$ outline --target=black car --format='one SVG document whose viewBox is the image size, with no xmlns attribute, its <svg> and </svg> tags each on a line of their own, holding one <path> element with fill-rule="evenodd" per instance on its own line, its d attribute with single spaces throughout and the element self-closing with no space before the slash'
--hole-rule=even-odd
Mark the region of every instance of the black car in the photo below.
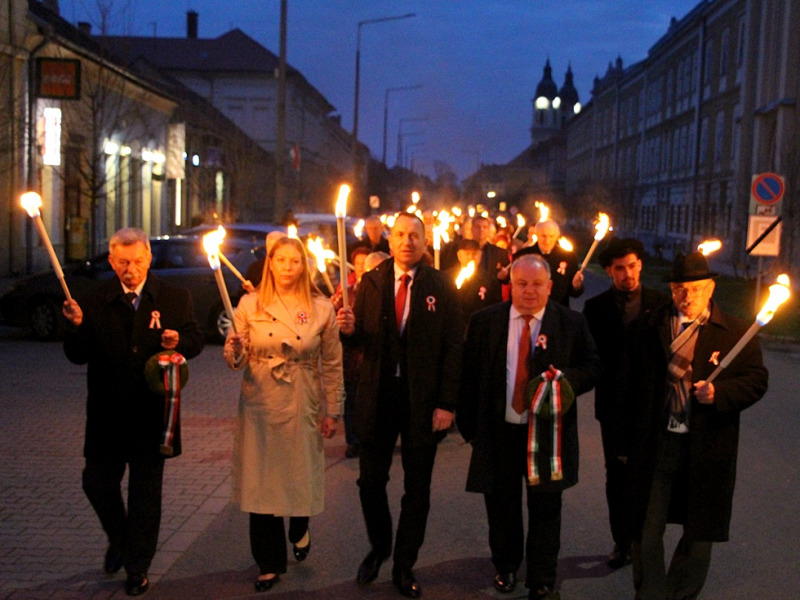
<svg viewBox="0 0 800 600">
<path fill-rule="evenodd" d="M 208 258 L 199 236 L 167 236 L 151 239 L 152 261 L 150 270 L 160 278 L 190 291 L 197 319 L 210 341 L 222 342 L 230 325 L 221 298 L 214 274 L 209 265 Z M 0 299 L 0 317 L 6 325 L 25 327 L 38 339 L 47 340 L 57 339 L 62 336 L 66 322 L 60 311 L 65 297 L 54 271 L 47 271 L 20 279 Z M 112 277 L 114 273 L 108 261 L 108 252 L 80 264 L 65 265 L 63 269 L 71 295 L 78 300 L 98 282 Z M 229 238 L 224 240 L 220 250 L 229 261 L 244 275 L 248 266 L 265 255 L 264 247 L 242 239 Z M 226 266 L 221 266 L 234 307 L 243 293 L 240 282 Z"/>
</svg>

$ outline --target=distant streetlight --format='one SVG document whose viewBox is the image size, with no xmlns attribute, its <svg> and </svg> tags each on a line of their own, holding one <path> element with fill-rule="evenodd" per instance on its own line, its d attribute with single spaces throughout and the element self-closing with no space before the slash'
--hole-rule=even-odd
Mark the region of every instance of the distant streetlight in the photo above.
<svg viewBox="0 0 800 600">
<path fill-rule="evenodd" d="M 388 108 L 389 96 L 391 92 L 411 90 L 419 89 L 423 87 L 421 83 L 416 85 L 387 88 L 385 92 L 384 113 L 383 127 L 382 162 L 386 166 L 386 146 L 387 134 L 388 112 Z"/>
<path fill-rule="evenodd" d="M 405 135 L 420 135 L 425 132 L 423 131 L 406 134 L 403 133 L 403 125 L 407 122 L 419 122 L 429 120 L 425 117 L 419 117 L 417 118 L 403 118 L 399 119 L 397 149 L 397 160 L 396 164 L 399 166 L 403 166 L 402 153 L 402 140 Z"/>
<path fill-rule="evenodd" d="M 354 183 L 355 185 L 358 173 L 357 169 L 358 163 L 357 155 L 358 151 L 358 128 L 359 106 L 360 78 L 360 58 L 361 30 L 362 26 L 372 24 L 416 17 L 415 12 L 402 15 L 378 18 L 364 20 L 357 23 L 357 43 L 355 69 L 355 79 L 354 102 L 353 119 L 352 142 L 352 147 L 354 174 Z"/>
</svg>

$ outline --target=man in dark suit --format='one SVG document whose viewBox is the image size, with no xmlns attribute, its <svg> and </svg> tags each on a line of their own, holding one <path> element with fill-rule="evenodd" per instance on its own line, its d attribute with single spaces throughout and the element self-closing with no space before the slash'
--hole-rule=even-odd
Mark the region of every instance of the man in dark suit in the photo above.
<svg viewBox="0 0 800 600">
<path fill-rule="evenodd" d="M 662 292 L 642 286 L 640 280 L 644 250 L 642 243 L 634 238 L 612 238 L 597 258 L 611 279 L 611 286 L 603 292 L 585 301 L 583 312 L 598 348 L 598 352 L 603 363 L 603 374 L 597 381 L 595 392 L 595 417 L 600 423 L 606 473 L 606 497 L 608 506 L 610 527 L 614 546 L 608 558 L 608 565 L 614 569 L 624 566 L 630 559 L 630 538 L 625 526 L 627 522 L 625 493 L 626 465 L 623 460 L 625 409 L 624 403 L 629 361 L 625 342 L 632 322 L 649 314 L 654 308 L 669 302 L 669 296 Z"/>
<path fill-rule="evenodd" d="M 526 585 L 529 589 L 529 598 L 555 600 L 561 596 L 554 590 L 560 541 L 562 491 L 578 482 L 578 451 L 577 406 L 569 400 L 591 389 L 600 369 L 600 362 L 584 316 L 548 299 L 552 285 L 548 263 L 540 255 L 528 255 L 511 264 L 511 301 L 494 305 L 474 314 L 469 324 L 465 343 L 462 384 L 457 412 L 457 424 L 462 435 L 473 447 L 466 490 L 484 494 L 489 526 L 489 543 L 495 571 L 494 586 L 499 592 L 508 593 L 515 589 L 517 571 L 524 555 L 527 560 Z M 524 392 L 526 383 L 541 373 L 541 383 L 563 391 L 531 409 L 530 395 Z M 522 512 L 522 482 L 526 485 L 529 528 L 525 543 Z M 549 413 L 543 411 L 543 403 L 548 405 Z"/>
<path fill-rule="evenodd" d="M 87 419 L 84 450 L 83 488 L 109 539 L 104 565 L 106 573 L 114 573 L 124 566 L 127 574 L 125 590 L 128 595 L 140 595 L 148 589 L 147 572 L 156 550 L 160 523 L 164 454 L 162 448 L 165 429 L 165 394 L 154 394 L 146 381 L 145 364 L 152 355 L 164 350 L 174 350 L 187 359 L 196 356 L 203 349 L 203 333 L 194 319 L 191 298 L 187 291 L 170 286 L 148 274 L 151 258 L 149 239 L 142 230 L 127 228 L 115 232 L 109 243 L 109 262 L 117 275 L 82 299 L 64 301 L 63 313 L 73 326 L 64 343 L 65 356 L 75 364 L 88 364 Z M 173 431 L 170 457 L 181 453 L 180 427 L 178 422 Z M 121 482 L 127 464 L 129 471 L 127 511 L 121 492 Z"/>
<path fill-rule="evenodd" d="M 502 301 L 502 290 L 500 281 L 476 266 L 480 263 L 481 251 L 477 241 L 470 239 L 462 239 L 457 242 L 457 265 L 443 271 L 446 277 L 453 281 L 457 280 L 463 268 L 467 268 L 471 261 L 475 266 L 473 275 L 464 280 L 460 287 L 457 286 L 457 295 L 460 306 L 464 329 L 471 315 L 481 309 Z"/>
<path fill-rule="evenodd" d="M 549 264 L 553 284 L 550 298 L 554 301 L 569 307 L 569 297 L 579 297 L 584 293 L 583 280 L 583 274 L 579 272 L 578 261 L 574 251 L 564 249 L 557 243 L 560 237 L 560 228 L 554 220 L 544 220 L 536 223 L 534 227 L 537 240 L 532 246 L 527 246 L 519 250 L 513 255 L 514 259 L 529 254 L 541 254 Z"/>
<path fill-rule="evenodd" d="M 481 215 L 476 215 L 472 220 L 471 230 L 472 236 L 479 244 L 481 252 L 481 260 L 478 266 L 485 272 L 491 276 L 497 278 L 498 273 L 502 268 L 507 266 L 510 262 L 509 254 L 507 250 L 493 244 L 489 241 L 491 238 L 491 225 L 488 219 Z"/>
<path fill-rule="evenodd" d="M 747 324 L 726 314 L 711 300 L 715 285 L 705 257 L 698 251 L 686 256 L 678 255 L 668 278 L 673 302 L 654 310 L 643 322 L 632 350 L 632 384 L 628 391 L 628 469 L 634 586 L 638 600 L 673 598 L 695 599 L 702 590 L 710 563 L 712 542 L 728 541 L 736 469 L 740 413 L 760 399 L 767 390 L 768 378 L 757 339 L 753 338 L 712 383 L 707 379 L 747 330 Z M 664 563 L 664 535 L 667 522 L 682 524 L 683 533 L 667 570 Z"/>
<path fill-rule="evenodd" d="M 376 579 L 382 562 L 392 553 L 392 523 L 386 490 L 395 444 L 399 435 L 404 476 L 404 490 L 394 549 L 393 582 L 402 595 L 415 598 L 422 593 L 412 571 L 424 537 L 430 501 L 430 482 L 437 446 L 452 423 L 458 389 L 463 333 L 461 329 L 454 283 L 421 261 L 425 246 L 424 224 L 419 218 L 408 213 L 399 213 L 389 238 L 393 259 L 386 260 L 363 276 L 353 309 L 341 308 L 337 316 L 344 343 L 363 346 L 364 358 L 354 408 L 354 428 L 361 444 L 358 485 L 361 503 L 371 549 L 359 567 L 357 581 L 361 586 Z"/>
</svg>

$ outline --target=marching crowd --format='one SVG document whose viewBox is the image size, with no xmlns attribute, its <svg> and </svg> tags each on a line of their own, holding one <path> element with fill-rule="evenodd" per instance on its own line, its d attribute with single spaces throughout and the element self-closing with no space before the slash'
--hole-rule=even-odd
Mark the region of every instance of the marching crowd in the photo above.
<svg viewBox="0 0 800 600">
<path fill-rule="evenodd" d="M 615 570 L 631 562 L 636 600 L 679 600 L 699 597 L 710 563 L 712 544 L 728 540 L 735 477 L 740 413 L 766 394 L 768 375 L 755 337 L 712 382 L 708 376 L 745 333 L 746 325 L 723 312 L 713 299 L 716 275 L 701 252 L 677 255 L 667 278 L 669 294 L 643 286 L 640 279 L 644 249 L 639 239 L 614 237 L 604 242 L 597 257 L 611 281 L 607 290 L 585 301 L 582 314 L 569 308 L 570 299 L 584 294 L 583 272 L 573 251 L 562 247 L 559 224 L 549 218 L 530 225 L 526 242 L 517 241 L 514 230 L 479 214 L 466 221 L 452 241 L 435 252 L 430 227 L 416 214 L 400 212 L 389 229 L 374 215 L 365 220 L 365 235 L 348 253 L 354 272 L 329 299 L 318 290 L 303 242 L 280 234 L 269 234 L 265 261 L 250 269 L 220 361 L 242 374 L 233 451 L 233 499 L 249 517 L 250 548 L 259 572 L 254 589 L 266 593 L 288 570 L 287 536 L 294 560 L 305 561 L 312 549 L 310 519 L 324 508 L 324 443 L 343 423 L 347 455 L 359 462 L 358 489 L 369 548 L 355 573 L 358 586 L 375 581 L 384 562 L 391 559 L 393 584 L 401 595 L 415 599 L 423 593 L 413 569 L 425 537 L 432 474 L 439 440 L 454 428 L 473 448 L 464 487 L 485 497 L 494 589 L 508 594 L 524 583 L 530 599 L 556 599 L 563 491 L 578 483 L 578 396 L 595 389 L 595 416 L 600 423 L 606 472 L 606 493 L 612 546 L 607 565 Z M 83 488 L 108 538 L 104 571 L 126 571 L 125 593 L 134 597 L 148 591 L 147 572 L 158 544 L 164 460 L 181 454 L 178 402 L 186 362 L 203 350 L 203 336 L 192 316 L 191 296 L 150 274 L 149 238 L 139 229 L 121 229 L 109 241 L 109 261 L 117 276 L 83 298 L 64 301 L 63 313 L 71 325 L 63 347 L 70 362 L 89 365 Z M 398 440 L 403 474 L 403 493 L 396 527 L 392 521 L 387 484 Z M 682 525 L 682 536 L 667 565 L 663 538 L 668 522 Z M 127 501 L 120 486 L 128 469 Z M 524 562 L 524 581 L 516 579 Z"/>
</svg>

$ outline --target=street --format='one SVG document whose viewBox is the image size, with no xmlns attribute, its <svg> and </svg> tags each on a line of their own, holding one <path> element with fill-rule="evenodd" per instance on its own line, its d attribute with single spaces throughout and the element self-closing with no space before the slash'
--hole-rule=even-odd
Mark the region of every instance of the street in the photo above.
<svg viewBox="0 0 800 600">
<path fill-rule="evenodd" d="M 254 594 L 252 583 L 257 573 L 249 551 L 246 517 L 229 500 L 232 430 L 241 376 L 223 365 L 220 346 L 208 346 L 190 365 L 190 379 L 182 397 L 184 455 L 166 463 L 162 525 L 159 546 L 150 574 L 153 583 L 147 599 L 312 598 L 399 598 L 390 581 L 391 563 L 385 564 L 377 581 L 361 590 L 353 583 L 358 565 L 368 548 L 357 495 L 357 460 L 345 459 L 343 432 L 326 442 L 327 469 L 326 510 L 311 520 L 312 551 L 302 565 L 290 560 L 288 571 L 268 594 Z M 28 341 L 16 330 L 0 327 L 0 358 L 3 366 L 0 387 L 0 598 L 19 600 L 124 598 L 122 573 L 109 578 L 101 571 L 106 539 L 80 487 L 85 398 L 85 368 L 68 363 L 59 344 Z M 800 353 L 792 347 L 771 347 L 764 356 L 771 375 L 767 397 L 743 414 L 736 493 L 730 543 L 716 545 L 703 598 L 726 600 L 760 598 L 796 600 L 800 595 L 800 501 L 797 497 L 800 468 L 800 446 L 797 442 L 800 409 L 794 384 Z M 428 533 L 415 572 L 427 598 L 522 598 L 527 592 L 521 585 L 511 595 L 501 596 L 492 587 L 483 497 L 463 492 L 470 450 L 457 433 L 451 433 L 440 446 L 434 477 Z M 592 393 L 578 398 L 581 451 L 581 483 L 565 493 L 559 573 L 563 600 L 633 599 L 630 565 L 613 573 L 604 564 L 611 545 L 607 522 L 599 428 L 593 417 Z M 397 456 L 389 493 L 394 508 L 398 511 L 402 479 Z M 675 543 L 677 529 L 671 529 L 668 539 Z"/>
</svg>

